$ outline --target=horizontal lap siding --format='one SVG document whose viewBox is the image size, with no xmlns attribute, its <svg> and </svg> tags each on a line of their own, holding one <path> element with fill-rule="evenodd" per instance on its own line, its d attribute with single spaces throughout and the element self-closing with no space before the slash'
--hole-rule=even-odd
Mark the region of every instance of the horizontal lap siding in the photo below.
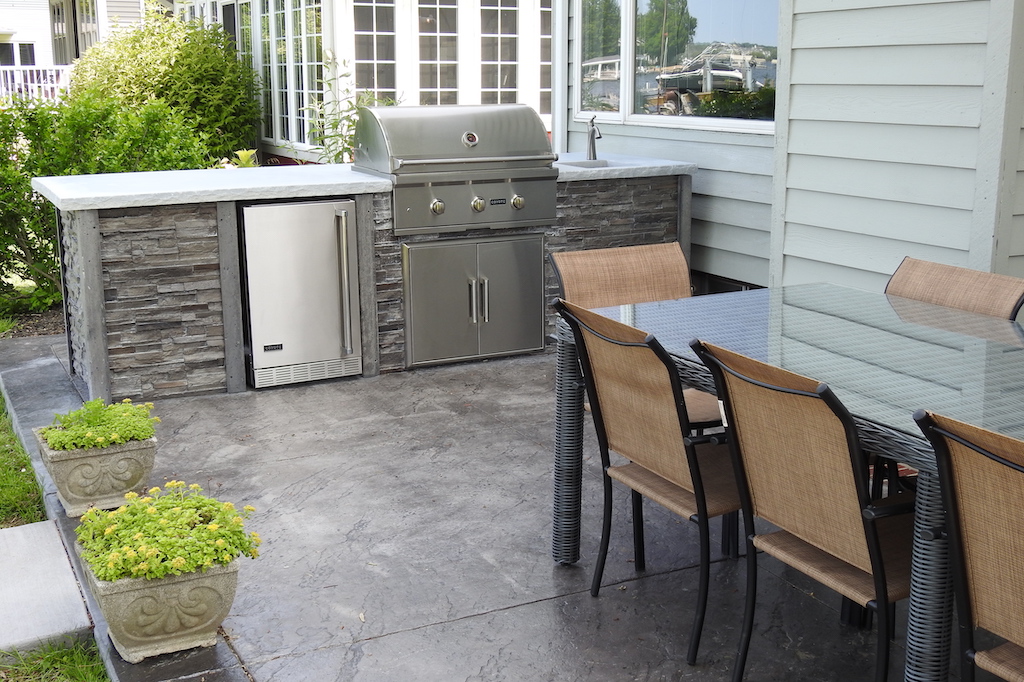
<svg viewBox="0 0 1024 682">
<path fill-rule="evenodd" d="M 795 0 L 794 5 L 784 194 L 784 232 L 776 241 L 775 268 L 784 284 L 826 280 L 880 290 L 905 255 L 966 265 L 972 226 L 986 56 L 989 3 L 981 1 L 915 2 L 884 3 L 849 0 Z"/>
</svg>

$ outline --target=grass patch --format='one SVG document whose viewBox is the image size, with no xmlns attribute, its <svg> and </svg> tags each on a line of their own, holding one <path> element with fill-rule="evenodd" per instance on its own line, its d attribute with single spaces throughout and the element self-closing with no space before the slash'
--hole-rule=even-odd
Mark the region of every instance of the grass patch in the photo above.
<svg viewBox="0 0 1024 682">
<path fill-rule="evenodd" d="M 91 638 L 88 642 L 59 647 L 53 646 L 26 653 L 10 653 L 8 661 L 0 658 L 0 679 L 4 682 L 110 682 L 100 657 L 95 642 Z"/>
<path fill-rule="evenodd" d="M 0 397 L 0 529 L 41 521 L 46 519 L 41 492 L 29 457 L 15 434 L 2 397 Z"/>
<path fill-rule="evenodd" d="M 0 317 L 0 338 L 2 338 L 8 334 L 16 326 L 16 322 L 12 319 L 5 317 Z"/>
</svg>

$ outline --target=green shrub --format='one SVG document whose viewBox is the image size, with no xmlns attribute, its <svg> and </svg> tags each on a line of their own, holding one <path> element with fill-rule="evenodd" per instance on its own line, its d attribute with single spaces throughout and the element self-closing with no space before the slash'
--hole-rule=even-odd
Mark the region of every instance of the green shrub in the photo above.
<svg viewBox="0 0 1024 682">
<path fill-rule="evenodd" d="M 200 21 L 185 22 L 150 10 L 140 24 L 117 30 L 110 37 L 88 49 L 73 67 L 69 99 L 73 101 L 85 92 L 96 89 L 125 106 L 138 107 L 157 97 L 177 111 L 196 129 L 207 136 L 209 155 L 215 159 L 229 156 L 235 150 L 255 147 L 260 113 L 256 74 L 250 67 L 239 60 L 232 40 L 220 26 L 204 27 Z"/>
<path fill-rule="evenodd" d="M 60 278 L 57 260 L 57 233 L 54 206 L 30 188 L 32 177 L 210 167 L 207 134 L 196 132 L 180 113 L 161 100 L 152 98 L 136 107 L 126 107 L 97 90 L 87 90 L 62 103 L 27 102 L 16 98 L 0 106 L 0 274 L 32 281 L 38 286 L 27 293 L 18 292 L 12 282 L 0 278 L 0 295 L 6 303 L 4 310 L 44 310 L 60 299 Z"/>
<path fill-rule="evenodd" d="M 83 550 L 82 555 L 98 579 L 108 581 L 129 578 L 151 579 L 205 570 L 214 565 L 226 565 L 239 556 L 257 557 L 261 540 L 257 533 L 244 531 L 244 521 L 255 509 L 249 505 L 238 511 L 232 503 L 219 501 L 201 494 L 202 490 L 197 484 L 187 485 L 180 481 L 170 481 L 163 488 L 153 487 L 144 498 L 133 492 L 125 494 L 126 504 L 110 512 L 92 508 L 82 516 L 76 533 Z"/>
<path fill-rule="evenodd" d="M 715 91 L 709 99 L 702 99 L 694 112 L 697 116 L 768 120 L 774 120 L 775 112 L 775 98 L 776 92 L 774 87 L 763 87 L 755 92 L 741 92 Z"/>
<path fill-rule="evenodd" d="M 152 403 L 134 404 L 128 399 L 108 405 L 100 398 L 84 402 L 83 407 L 62 415 L 56 415 L 53 425 L 42 428 L 41 435 L 52 450 L 90 449 L 133 441 L 141 441 L 151 438 L 155 433 L 154 423 L 159 422 L 159 417 L 151 417 Z"/>
</svg>

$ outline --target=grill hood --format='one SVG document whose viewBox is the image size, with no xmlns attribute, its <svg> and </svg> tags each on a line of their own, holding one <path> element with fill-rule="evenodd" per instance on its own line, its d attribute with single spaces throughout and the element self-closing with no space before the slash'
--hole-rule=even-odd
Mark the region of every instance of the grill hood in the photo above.
<svg viewBox="0 0 1024 682">
<path fill-rule="evenodd" d="M 550 168 L 555 159 L 542 120 L 531 107 L 520 104 L 485 105 L 361 107 L 355 129 L 354 169 L 390 177 L 416 173 L 443 173 L 501 169 L 506 173 L 513 173 L 516 168 Z"/>
</svg>

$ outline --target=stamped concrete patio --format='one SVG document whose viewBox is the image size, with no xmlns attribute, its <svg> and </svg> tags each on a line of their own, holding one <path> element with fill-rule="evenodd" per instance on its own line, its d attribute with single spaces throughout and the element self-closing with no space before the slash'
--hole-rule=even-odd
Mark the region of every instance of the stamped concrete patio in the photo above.
<svg viewBox="0 0 1024 682">
<path fill-rule="evenodd" d="M 652 505 L 647 514 L 648 571 L 638 576 L 633 569 L 627 493 L 619 491 L 612 547 L 601 596 L 593 599 L 588 588 L 599 537 L 600 468 L 592 429 L 588 424 L 584 489 L 582 560 L 574 566 L 559 566 L 549 557 L 555 355 L 541 354 L 227 395 L 165 399 L 157 402 L 159 447 L 152 485 L 175 479 L 198 483 L 214 496 L 258 508 L 249 523 L 265 540 L 259 560 L 242 560 L 238 593 L 221 642 L 213 648 L 163 656 L 130 666 L 111 651 L 100 615 L 89 603 L 98 640 L 114 679 L 288 682 L 332 680 L 362 682 L 707 680 L 729 680 L 738 634 L 744 587 L 744 564 L 715 556 L 708 619 L 697 666 L 684 662 L 696 587 L 696 527 Z M 762 557 L 761 601 L 746 680 L 868 680 L 874 663 L 874 636 L 839 624 L 839 596 Z M 62 362 L 62 336 L 0 340 L 0 381 L 23 440 L 34 453 L 29 431 L 80 403 Z M 900 610 L 890 680 L 902 679 L 905 607 Z M 75 522 L 64 518 L 47 479 L 47 502 L 68 542 Z"/>
</svg>

